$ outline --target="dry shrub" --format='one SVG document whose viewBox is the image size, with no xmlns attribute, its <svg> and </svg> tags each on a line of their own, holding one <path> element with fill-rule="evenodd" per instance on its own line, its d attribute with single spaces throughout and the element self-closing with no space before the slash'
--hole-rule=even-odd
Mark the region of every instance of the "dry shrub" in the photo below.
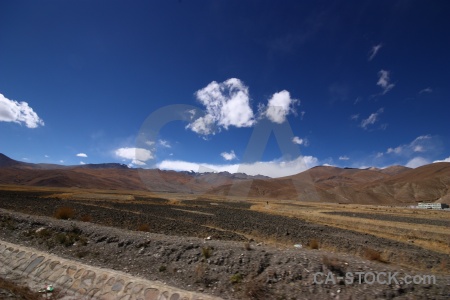
<svg viewBox="0 0 450 300">
<path fill-rule="evenodd" d="M 59 207 L 56 211 L 54 215 L 55 218 L 60 219 L 66 220 L 69 219 L 73 219 L 73 218 L 75 214 L 74 209 L 70 207 Z"/>
<path fill-rule="evenodd" d="M 209 247 L 202 247 L 202 254 L 205 259 L 207 259 L 211 257 L 212 255 L 212 249 Z"/>
<path fill-rule="evenodd" d="M 319 241 L 318 243 L 317 239 L 314 239 L 313 237 L 313 239 L 309 241 L 308 246 L 309 248 L 314 249 L 319 249 Z"/>
<path fill-rule="evenodd" d="M 344 275 L 345 274 L 345 270 L 343 264 L 344 263 L 335 257 L 330 258 L 327 256 L 323 256 L 322 259 L 323 264 L 332 272 L 334 272 L 340 275 Z"/>
<path fill-rule="evenodd" d="M 81 216 L 80 220 L 83 222 L 91 222 L 92 220 L 92 219 L 91 215 L 85 215 Z"/>
<path fill-rule="evenodd" d="M 249 242 L 245 242 L 244 245 L 244 249 L 248 251 L 252 250 L 251 244 Z"/>
<path fill-rule="evenodd" d="M 150 226 L 147 224 L 140 224 L 138 227 L 138 231 L 149 232 L 150 232 Z"/>
<path fill-rule="evenodd" d="M 261 299 L 273 299 L 270 295 L 270 291 L 266 285 L 262 280 L 258 280 L 254 279 L 247 282 L 244 291 L 244 299 L 260 300 Z"/>
<path fill-rule="evenodd" d="M 0 278 L 0 289 L 8 291 L 17 296 L 17 299 L 33 300 L 37 299 L 41 299 L 41 295 L 38 293 L 31 290 L 27 287 L 21 286 L 15 283 L 6 280 L 2 278 Z"/>
<path fill-rule="evenodd" d="M 382 259 L 381 255 L 381 252 L 378 251 L 370 248 L 366 248 L 364 252 L 364 256 L 369 260 L 382 262 L 386 262 Z"/>
</svg>

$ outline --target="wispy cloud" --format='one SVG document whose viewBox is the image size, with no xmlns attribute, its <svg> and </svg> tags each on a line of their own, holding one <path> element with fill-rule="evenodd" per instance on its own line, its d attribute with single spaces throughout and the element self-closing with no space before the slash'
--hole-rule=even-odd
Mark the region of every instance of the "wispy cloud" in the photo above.
<svg viewBox="0 0 450 300">
<path fill-rule="evenodd" d="M 360 114 L 354 114 L 350 116 L 350 119 L 353 120 L 358 120 L 360 116 Z"/>
<path fill-rule="evenodd" d="M 383 89 L 382 95 L 383 95 L 390 91 L 395 85 L 396 84 L 390 83 L 390 72 L 385 70 L 380 70 L 378 73 L 379 78 L 377 84 L 379 86 Z"/>
<path fill-rule="evenodd" d="M 80 161 L 79 164 L 81 165 L 85 165 L 86 163 L 82 161 Z"/>
<path fill-rule="evenodd" d="M 425 88 L 421 90 L 420 90 L 419 94 L 428 93 L 432 93 L 433 91 L 433 89 L 429 87 Z"/>
<path fill-rule="evenodd" d="M 345 156 L 341 156 L 340 155 L 339 160 L 348 161 L 350 158 L 349 157 L 344 155 Z"/>
<path fill-rule="evenodd" d="M 149 160 L 154 158 L 153 154 L 150 150 L 142 148 L 136 148 L 126 147 L 124 148 L 120 148 L 116 150 L 115 151 L 115 155 L 119 157 L 127 160 L 131 160 L 131 163 L 137 165 L 146 165 L 146 163 L 145 162 Z"/>
<path fill-rule="evenodd" d="M 231 151 L 227 153 L 228 152 L 222 152 L 221 155 L 225 160 L 230 161 L 236 159 L 237 157 L 234 151 L 235 150 L 231 150 Z"/>
<path fill-rule="evenodd" d="M 0 121 L 7 122 L 13 122 L 21 124 L 24 123 L 26 127 L 31 128 L 36 128 L 39 126 L 44 126 L 44 122 L 37 114 L 28 104 L 27 102 L 20 102 L 8 99 L 2 94 L 0 94 Z"/>
<path fill-rule="evenodd" d="M 361 127 L 364 129 L 367 129 L 369 125 L 373 125 L 374 124 L 378 121 L 379 117 L 380 114 L 384 112 L 384 108 L 380 108 L 377 112 L 373 113 L 367 118 L 362 120 L 360 126 Z"/>
<path fill-rule="evenodd" d="M 79 153 L 75 155 L 78 157 L 84 157 L 84 158 L 88 157 L 87 154 L 83 153 Z"/>
<path fill-rule="evenodd" d="M 386 151 L 387 156 L 395 157 L 395 159 L 403 159 L 407 160 L 406 166 L 414 168 L 423 165 L 428 164 L 432 162 L 434 157 L 441 152 L 442 148 L 442 144 L 439 137 L 428 134 L 419 136 L 410 143 L 388 148 Z"/>
<path fill-rule="evenodd" d="M 295 144 L 306 146 L 310 145 L 309 144 L 308 140 L 306 139 L 305 139 L 295 136 L 294 138 L 293 136 L 292 142 Z"/>
<path fill-rule="evenodd" d="M 248 89 L 240 79 L 232 78 L 220 83 L 213 81 L 204 88 L 196 92 L 195 95 L 198 101 L 205 106 L 206 110 L 205 115 L 196 119 L 185 127 L 201 135 L 210 135 L 223 128 L 227 129 L 231 126 L 240 127 L 250 127 L 255 123 L 253 111 L 250 106 L 250 101 Z"/>
<path fill-rule="evenodd" d="M 263 161 L 251 163 L 214 165 L 215 164 L 205 164 L 185 161 L 165 160 L 156 165 L 161 169 L 180 171 L 193 171 L 198 172 L 202 170 L 207 170 L 210 172 L 221 172 L 226 171 L 232 173 L 241 172 L 250 175 L 263 175 L 271 177 L 280 177 L 292 175 L 299 173 L 317 165 L 318 165 L 318 158 L 311 156 L 300 156 L 295 159 L 286 161 L 281 159 L 264 162 Z"/>
<path fill-rule="evenodd" d="M 383 46 L 380 42 L 380 44 L 373 46 L 369 52 L 369 56 L 368 60 L 370 61 L 374 59 L 377 54 L 382 47 Z"/>
<path fill-rule="evenodd" d="M 292 113 L 296 114 L 295 106 L 301 102 L 299 100 L 291 98 L 290 93 L 284 89 L 283 91 L 273 94 L 271 98 L 268 101 L 267 107 L 260 106 L 260 111 L 263 111 L 263 115 L 265 116 L 271 121 L 275 123 L 281 124 L 286 121 L 287 116 Z"/>
<path fill-rule="evenodd" d="M 431 163 L 431 161 L 425 158 L 421 157 L 415 157 L 413 158 L 407 162 L 406 167 L 415 168 Z"/>
<path fill-rule="evenodd" d="M 171 148 L 171 146 L 169 142 L 165 140 L 159 140 L 158 143 L 159 141 L 159 145 L 165 148 Z"/>
</svg>

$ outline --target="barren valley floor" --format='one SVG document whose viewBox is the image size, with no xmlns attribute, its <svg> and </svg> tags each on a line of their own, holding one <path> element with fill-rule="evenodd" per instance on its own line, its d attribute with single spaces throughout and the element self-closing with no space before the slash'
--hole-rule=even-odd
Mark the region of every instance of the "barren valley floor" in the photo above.
<svg viewBox="0 0 450 300">
<path fill-rule="evenodd" d="M 200 291 L 227 299 L 301 299 L 326 298 L 352 299 L 395 298 L 446 299 L 450 294 L 450 253 L 449 212 L 407 209 L 399 207 L 330 204 L 260 199 L 238 199 L 176 194 L 156 194 L 141 192 L 19 187 L 3 186 L 0 190 L 0 215 L 1 239 L 46 251 L 89 264 L 125 271 L 152 280 L 159 280 L 186 290 Z M 339 279 L 337 283 L 314 284 L 314 274 L 330 272 L 338 276 L 347 272 L 399 272 L 403 274 L 434 274 L 439 281 L 432 285 L 396 284 L 346 284 Z M 69 220 L 61 220 L 63 211 L 69 214 Z"/>
</svg>

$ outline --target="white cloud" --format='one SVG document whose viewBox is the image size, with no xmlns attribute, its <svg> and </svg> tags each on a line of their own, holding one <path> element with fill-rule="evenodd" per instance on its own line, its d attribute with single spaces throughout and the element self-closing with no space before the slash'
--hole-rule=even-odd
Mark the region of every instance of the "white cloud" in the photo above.
<svg viewBox="0 0 450 300">
<path fill-rule="evenodd" d="M 368 129 L 366 128 L 370 125 L 373 125 L 378 119 L 380 114 L 383 113 L 384 110 L 385 109 L 381 108 L 376 112 L 371 114 L 367 119 L 363 119 L 361 122 L 360 126 L 364 129 Z"/>
<path fill-rule="evenodd" d="M 371 61 L 377 54 L 382 47 L 383 46 L 381 43 L 372 47 L 369 53 L 369 57 L 368 60 Z"/>
<path fill-rule="evenodd" d="M 292 142 L 295 144 L 307 146 L 309 145 L 309 143 L 307 139 L 303 139 L 296 136 L 294 138 L 293 136 Z"/>
<path fill-rule="evenodd" d="M 285 122 L 287 116 L 291 113 L 296 113 L 295 109 L 295 105 L 299 105 L 299 100 L 295 99 L 292 99 L 289 92 L 284 90 L 275 94 L 269 99 L 268 104 L 266 109 L 263 113 L 268 119 L 275 123 L 281 124 L 281 123 Z"/>
<path fill-rule="evenodd" d="M 6 122 L 25 123 L 26 127 L 31 128 L 37 128 L 39 125 L 44 126 L 44 122 L 34 111 L 28 104 L 27 102 L 20 102 L 8 99 L 2 94 L 0 94 L 0 121 Z"/>
<path fill-rule="evenodd" d="M 195 93 L 196 99 L 206 107 L 206 114 L 190 123 L 186 127 L 201 135 L 206 135 L 215 134 L 216 130 L 223 128 L 227 129 L 231 126 L 240 127 L 251 127 L 255 123 L 253 111 L 250 106 L 250 101 L 248 87 L 243 84 L 243 82 L 236 78 L 232 78 L 220 83 L 214 81 L 204 88 Z"/>
<path fill-rule="evenodd" d="M 305 111 L 301 111 L 300 114 L 300 119 L 303 120 L 306 113 Z"/>
<path fill-rule="evenodd" d="M 44 155 L 45 158 L 49 158 L 51 156 L 47 155 Z"/>
<path fill-rule="evenodd" d="M 182 161 L 166 160 L 159 163 L 157 167 L 161 169 L 180 171 L 187 171 L 210 170 L 218 172 L 226 171 L 231 173 L 242 172 L 251 175 L 263 175 L 275 178 L 297 174 L 317 165 L 318 165 L 318 158 L 311 156 L 300 156 L 296 159 L 288 161 L 280 160 L 282 159 L 266 162 L 258 162 L 246 164 L 225 164 L 221 165 L 205 164 Z"/>
<path fill-rule="evenodd" d="M 341 156 L 340 155 L 339 160 L 343 160 L 346 161 L 350 159 L 349 157 L 344 155 L 345 156 Z"/>
<path fill-rule="evenodd" d="M 422 89 L 419 93 L 419 94 L 428 93 L 432 93 L 433 91 L 430 87 L 426 87 L 428 88 Z"/>
<path fill-rule="evenodd" d="M 379 158 L 383 157 L 384 153 L 382 152 L 378 152 L 375 156 L 375 158 Z"/>
<path fill-rule="evenodd" d="M 447 158 L 446 158 L 442 160 L 437 160 L 433 161 L 433 163 L 446 162 L 450 162 L 450 157 L 449 157 Z"/>
<path fill-rule="evenodd" d="M 79 153 L 75 155 L 78 157 L 84 157 L 84 158 L 88 157 L 87 154 L 83 153 Z"/>
<path fill-rule="evenodd" d="M 151 146 L 155 144 L 155 142 L 153 141 L 145 141 L 145 144 L 149 146 Z"/>
<path fill-rule="evenodd" d="M 419 167 L 428 164 L 432 163 L 427 159 L 422 157 L 416 157 L 412 159 L 407 162 L 406 167 L 414 168 Z"/>
<path fill-rule="evenodd" d="M 390 91 L 395 85 L 396 84 L 390 83 L 390 72 L 385 70 L 380 70 L 378 73 L 379 78 L 377 84 L 378 85 L 383 89 L 383 95 Z"/>
<path fill-rule="evenodd" d="M 79 164 L 81 165 L 85 165 L 86 163 L 82 161 L 81 160 Z"/>
<path fill-rule="evenodd" d="M 145 162 L 149 160 L 154 158 L 154 157 L 151 151 L 147 149 L 141 148 L 131 148 L 127 147 L 125 148 L 120 148 L 116 150 L 115 151 L 116 156 L 120 157 L 125 159 L 132 160 L 132 164 L 139 165 L 145 165 Z"/>
<path fill-rule="evenodd" d="M 64 160 L 60 160 L 59 163 L 64 163 Z"/>
<path fill-rule="evenodd" d="M 233 160 L 237 158 L 235 153 L 234 150 L 230 150 L 232 151 L 228 153 L 226 152 L 222 152 L 221 155 L 225 160 L 229 161 Z"/>
<path fill-rule="evenodd" d="M 395 148 L 388 148 L 386 153 L 389 154 L 393 153 L 397 154 L 401 154 L 403 150 L 403 146 L 399 146 Z"/>
<path fill-rule="evenodd" d="M 351 115 L 350 118 L 352 120 L 358 120 L 360 115 L 361 114 L 353 114 L 355 115 Z"/>
<path fill-rule="evenodd" d="M 168 141 L 164 140 L 159 140 L 159 145 L 161 145 L 163 147 L 167 148 L 171 148 L 171 146 Z"/>
</svg>

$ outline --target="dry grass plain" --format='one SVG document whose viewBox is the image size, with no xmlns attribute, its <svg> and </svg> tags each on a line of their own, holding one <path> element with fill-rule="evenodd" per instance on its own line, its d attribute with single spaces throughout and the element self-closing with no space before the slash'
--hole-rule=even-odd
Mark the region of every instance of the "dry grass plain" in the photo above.
<svg viewBox="0 0 450 300">
<path fill-rule="evenodd" d="M 220 239 L 250 239 L 281 247 L 292 248 L 293 243 L 300 240 L 305 247 L 311 243 L 317 243 L 321 249 L 339 252 L 352 252 L 363 257 L 365 251 L 374 249 L 381 254 L 381 261 L 410 266 L 413 254 L 409 253 L 403 261 L 400 254 L 407 247 L 414 247 L 413 253 L 423 250 L 442 255 L 443 259 L 439 259 L 434 263 L 418 263 L 411 267 L 423 270 L 427 269 L 440 273 L 449 273 L 450 260 L 444 258 L 450 256 L 450 212 L 429 210 L 414 209 L 403 207 L 302 202 L 287 200 L 278 200 L 259 198 L 249 198 L 244 201 L 240 198 L 176 193 L 158 193 L 130 190 L 103 190 L 71 188 L 25 187 L 24 186 L 0 186 L 0 191 L 11 192 L 41 193 L 40 198 L 64 201 L 64 205 L 69 206 L 72 201 L 81 221 L 81 209 L 85 217 L 89 212 L 89 221 L 109 226 L 115 226 L 134 230 L 146 222 L 150 231 L 172 235 L 205 237 L 209 229 Z M 164 231 L 158 229 L 158 225 L 143 217 L 147 215 L 151 217 L 156 208 L 159 221 L 181 225 L 186 224 L 192 227 L 191 231 L 177 232 L 177 227 Z M 120 219 L 124 221 L 115 223 L 95 214 L 95 208 L 121 215 L 110 219 Z M 17 211 L 29 213 L 34 211 L 28 203 L 26 211 L 18 206 Z M 347 247 L 343 247 L 338 237 L 346 238 Z M 297 221 L 303 232 L 295 232 Z M 369 244 L 363 245 L 369 241 L 362 241 L 365 235 L 370 237 Z M 128 219 L 132 217 L 140 219 L 134 223 Z M 353 236 L 359 237 L 351 246 Z M 391 245 L 391 241 L 396 245 L 384 248 L 385 245 Z M 34 213 L 42 214 L 37 207 Z M 336 238 L 332 238 L 335 232 Z"/>
</svg>

